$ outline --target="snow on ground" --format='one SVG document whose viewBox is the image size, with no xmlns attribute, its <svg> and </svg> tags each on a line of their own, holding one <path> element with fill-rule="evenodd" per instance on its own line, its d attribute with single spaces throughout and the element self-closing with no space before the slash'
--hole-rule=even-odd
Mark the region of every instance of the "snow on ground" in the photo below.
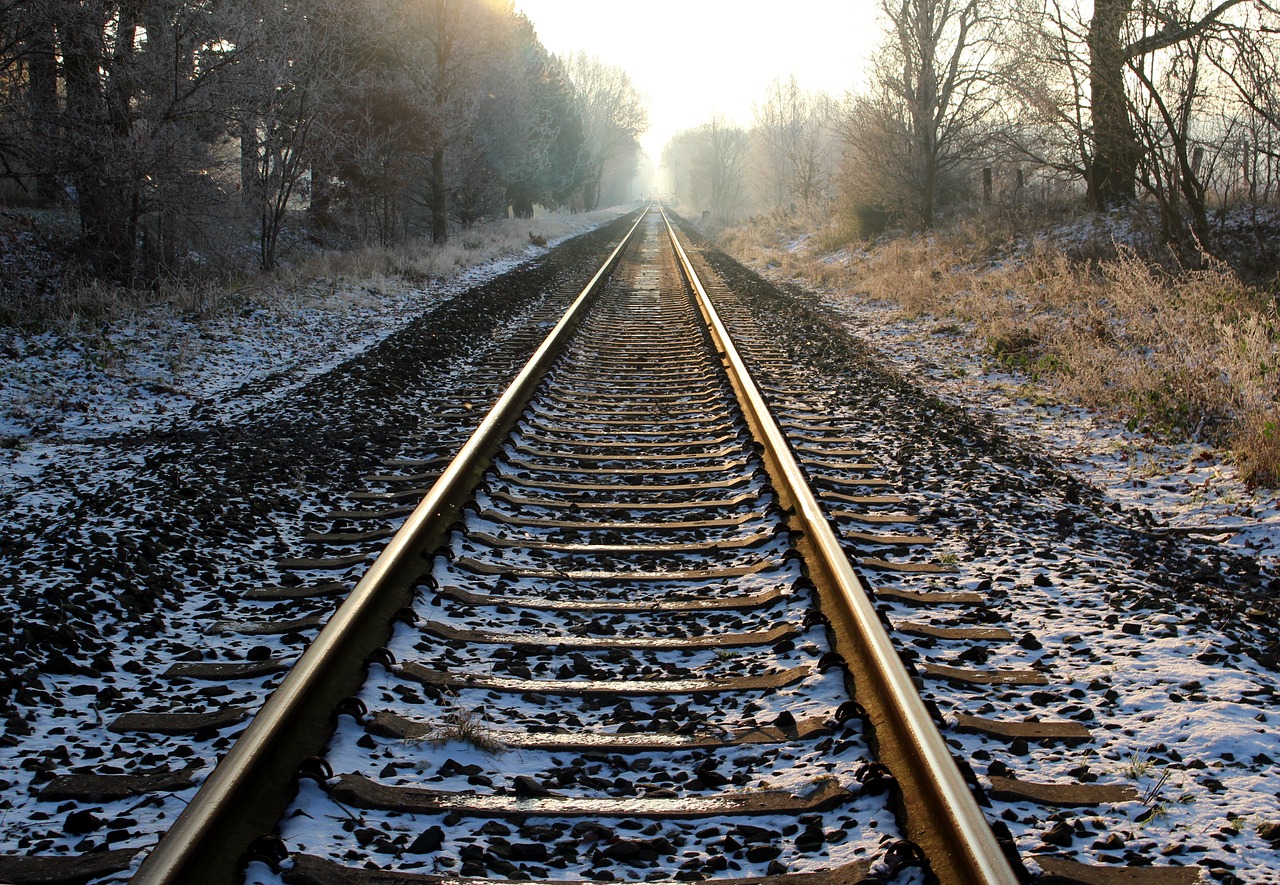
<svg viewBox="0 0 1280 885">
<path fill-rule="evenodd" d="M 1042 688 L 1014 689 L 966 686 L 953 679 L 922 677 L 923 691 L 950 724 L 943 736 L 990 789 L 1001 776 L 1056 784 L 1091 783 L 1132 787 L 1134 799 L 1060 811 L 1038 803 L 994 796 L 989 815 L 1007 825 L 1028 867 L 1047 869 L 1038 858 L 1060 856 L 1088 863 L 1200 867 L 1205 882 L 1280 884 L 1280 807 L 1276 782 L 1275 668 L 1250 657 L 1249 645 L 1235 640 L 1249 628 L 1196 599 L 1194 571 L 1215 559 L 1201 554 L 1218 540 L 1242 554 L 1260 549 L 1276 574 L 1276 493 L 1248 494 L 1216 454 L 1194 446 L 1160 446 L 1101 417 L 1041 400 L 1024 379 L 994 371 L 954 323 L 926 318 L 907 321 L 894 305 L 869 303 L 853 294 L 827 291 L 822 293 L 824 321 L 844 325 L 913 383 L 949 401 L 998 432 L 984 434 L 939 408 L 932 397 L 894 396 L 871 384 L 841 383 L 839 365 L 857 363 L 834 345 L 807 348 L 813 359 L 796 382 L 827 415 L 847 415 L 851 447 L 884 452 L 938 544 L 895 556 L 910 562 L 952 563 L 950 575 L 871 573 L 867 580 L 880 592 L 876 607 L 895 625 L 998 625 L 1010 631 L 1008 640 L 915 639 L 899 634 L 919 666 L 1032 670 L 1048 680 Z M 1085 724 L 1091 739 L 1078 743 L 994 740 L 958 726 L 959 714 L 1029 722 L 1074 721 Z M 1164 544 L 1133 511 L 1151 509 L 1165 530 L 1248 525 L 1208 536 L 1210 543 Z M 982 603 L 921 605 L 891 597 L 894 590 L 970 592 Z M 1058 470 L 1044 469 L 1050 457 L 1098 489 L 1125 513 L 1109 514 Z M 773 340 L 790 319 L 785 307 L 771 300 L 758 313 L 777 317 Z M 1249 611 L 1247 623 L 1266 625 L 1266 613 Z M 1206 584 L 1233 593 L 1226 577 Z M 1006 427 L 1014 446 L 1006 446 L 995 424 Z M 1023 458 L 1023 449 L 1036 449 L 1048 458 Z M 887 440 L 923 437 L 909 446 Z M 939 433 L 920 433 L 935 422 Z"/>
<path fill-rule="evenodd" d="M 420 286 L 319 279 L 297 288 L 247 297 L 238 312 L 206 318 L 182 314 L 169 302 L 123 314 L 110 322 L 72 321 L 60 330 L 35 333 L 0 328 L 0 496 L 31 485 L 51 462 L 54 446 L 68 456 L 76 450 L 62 447 L 121 432 L 133 432 L 162 426 L 178 415 L 208 413 L 208 417 L 231 418 L 266 401 L 279 399 L 308 381 L 372 347 L 411 318 L 460 292 L 492 278 L 623 211 L 622 207 L 577 215 L 547 216 L 538 227 L 553 232 L 543 247 L 530 244 L 517 251 L 506 250 L 486 260 Z"/>
<path fill-rule="evenodd" d="M 368 351 L 421 316 L 465 314 L 476 329 L 487 329 L 488 360 L 521 324 L 492 309 L 511 293 L 482 294 L 483 284 L 566 238 L 612 220 L 622 209 L 534 224 L 550 240 L 544 248 L 528 245 L 523 220 L 489 250 L 468 249 L 469 267 L 428 283 L 314 281 L 293 291 L 264 293 L 229 314 L 196 320 L 161 304 L 100 325 L 69 324 L 53 334 L 0 329 L 0 507 L 4 515 L 0 613 L 7 643 L 0 673 L 0 855 L 84 853 L 150 846 L 190 797 L 194 784 L 141 801 L 135 796 L 54 808 L 40 792 L 59 773 L 147 771 L 166 764 L 200 782 L 245 720 L 184 736 L 176 747 L 147 730 L 117 734 L 107 728 L 120 714 L 256 710 L 280 677 L 276 673 L 227 685 L 164 676 L 168 663 L 222 655 L 222 660 L 296 659 L 309 626 L 261 635 L 232 629 L 275 620 L 328 617 L 331 599 L 257 603 L 242 596 L 248 588 L 348 579 L 348 572 L 283 567 L 280 560 L 315 550 L 302 536 L 333 509 L 334 493 L 314 476 L 321 469 L 359 473 L 363 448 L 344 449 L 347 437 L 382 428 L 376 415 L 361 429 L 319 428 L 308 420 L 311 409 L 348 415 L 340 405 L 361 394 L 339 389 L 304 395 L 308 381 Z M 517 299 L 525 312 L 554 297 L 535 294 Z M 443 373 L 431 385 L 448 397 L 453 379 Z M 239 427 L 259 420 L 289 436 L 283 441 L 262 428 Z M 422 403 L 422 391 L 406 384 L 405 398 Z M 248 468 L 245 450 L 256 447 L 258 460 Z M 306 435 L 324 429 L 318 443 Z"/>
<path fill-rule="evenodd" d="M 531 246 L 522 255 L 510 255 L 423 287 L 384 291 L 319 282 L 272 303 L 248 305 L 236 315 L 194 323 L 157 306 L 104 328 L 82 328 L 79 335 L 0 333 L 0 440 L 10 440 L 0 452 L 0 497 L 35 489 L 48 464 L 87 475 L 103 465 L 98 440 L 113 433 L 166 427 L 175 416 L 197 412 L 231 416 L 297 388 L 308 379 L 371 347 L 410 317 L 540 251 Z M 1280 564 L 1280 496 L 1275 492 L 1250 492 L 1219 453 L 1193 444 L 1163 445 L 1102 416 L 1048 401 L 1024 379 L 996 370 L 958 326 L 938 320 L 905 318 L 890 304 L 868 303 L 852 294 L 827 292 L 822 296 L 853 332 L 880 350 L 884 359 L 943 398 L 992 417 L 1031 446 L 1050 453 L 1125 508 L 1147 508 L 1171 530 L 1205 532 L 1228 547 L 1258 556 L 1274 569 Z M 1239 689 L 1190 660 L 1174 673 L 1169 664 L 1187 658 L 1187 637 L 1174 634 L 1142 639 L 1152 698 L 1134 693 L 1125 704 L 1163 710 L 1171 718 L 1199 717 L 1194 746 L 1184 756 L 1211 758 L 1249 749 L 1242 736 L 1254 721 L 1254 709 L 1237 710 L 1238 728 L 1204 727 L 1210 711 L 1169 706 L 1162 685 L 1209 684 L 1215 697 L 1238 696 L 1262 678 L 1251 672 Z M 1250 819 L 1272 820 L 1274 804 L 1259 790 L 1256 807 L 1238 809 Z"/>
<path fill-rule="evenodd" d="M 1256 557 L 1270 571 L 1280 570 L 1280 490 L 1248 489 L 1225 452 L 1194 442 L 1170 443 L 1130 428 L 1113 416 L 1055 401 L 1030 379 L 1002 370 L 961 323 L 924 316 L 910 319 L 895 303 L 869 300 L 855 291 L 828 290 L 817 293 L 853 333 L 859 336 L 889 364 L 942 399 L 988 416 L 1031 448 L 1048 454 L 1125 509 L 1148 510 L 1165 530 L 1213 539 L 1235 552 Z M 805 281 L 789 279 L 760 260 L 747 263 L 767 278 L 812 288 Z"/>
</svg>

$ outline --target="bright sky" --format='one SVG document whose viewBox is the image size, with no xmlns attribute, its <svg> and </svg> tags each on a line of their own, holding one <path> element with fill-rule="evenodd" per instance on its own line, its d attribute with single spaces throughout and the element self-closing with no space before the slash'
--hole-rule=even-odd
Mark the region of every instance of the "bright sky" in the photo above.
<svg viewBox="0 0 1280 885">
<path fill-rule="evenodd" d="M 516 8 L 531 19 L 544 46 L 558 55 L 584 50 L 626 70 L 637 89 L 648 98 L 651 129 L 640 141 L 656 166 L 670 136 L 708 121 L 714 112 L 722 112 L 742 125 L 750 124 L 753 103 L 761 103 L 772 80 L 794 74 L 802 89 L 840 96 L 860 84 L 863 70 L 879 39 L 878 0 L 649 0 L 637 4 L 589 0 L 516 0 Z"/>
</svg>

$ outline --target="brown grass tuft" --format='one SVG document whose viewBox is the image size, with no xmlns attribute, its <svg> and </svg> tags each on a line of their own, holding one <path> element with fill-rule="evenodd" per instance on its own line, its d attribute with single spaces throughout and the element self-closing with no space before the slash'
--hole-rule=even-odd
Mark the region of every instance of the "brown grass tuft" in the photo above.
<svg viewBox="0 0 1280 885">
<path fill-rule="evenodd" d="M 480 712 L 473 710 L 466 710 L 459 707 L 450 711 L 430 739 L 434 743 L 443 745 L 452 742 L 467 744 L 484 753 L 499 756 L 505 753 L 508 748 L 501 742 L 500 737 Z"/>
<path fill-rule="evenodd" d="M 1237 432 L 1234 448 L 1241 473 L 1254 487 L 1275 488 L 1280 487 L 1280 409 L 1267 414 L 1254 414 Z"/>
<path fill-rule="evenodd" d="M 871 246 L 849 245 L 833 250 L 833 231 L 804 239 L 798 230 L 764 225 L 732 232 L 724 239 L 727 248 L 779 274 L 800 279 L 836 298 L 857 298 L 896 303 L 910 316 L 928 316 L 970 324 L 991 359 L 1048 387 L 1057 398 L 1111 411 L 1131 424 L 1168 436 L 1194 438 L 1232 447 L 1245 482 L 1260 486 L 1280 486 L 1280 323 L 1275 296 L 1245 283 L 1225 264 L 1209 262 L 1197 270 L 1172 270 L 1165 254 L 1149 258 L 1128 247 L 1089 239 L 1066 242 L 1046 235 L 1027 237 L 1027 218 L 1001 219 L 984 215 L 925 236 L 900 236 Z"/>
</svg>

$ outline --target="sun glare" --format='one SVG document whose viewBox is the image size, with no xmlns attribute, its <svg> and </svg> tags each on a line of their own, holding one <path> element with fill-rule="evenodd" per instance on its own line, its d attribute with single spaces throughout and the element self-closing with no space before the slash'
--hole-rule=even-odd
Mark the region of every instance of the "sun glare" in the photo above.
<svg viewBox="0 0 1280 885">
<path fill-rule="evenodd" d="M 718 112 L 743 125 L 751 122 L 752 105 L 761 101 L 771 80 L 794 74 L 802 88 L 840 96 L 859 85 L 880 33 L 875 0 L 793 0 L 785 5 L 761 0 L 651 0 L 641 13 L 626 5 L 601 4 L 598 0 L 517 0 L 515 7 L 529 17 L 544 45 L 557 55 L 584 50 L 626 70 L 639 91 L 649 99 L 651 129 L 640 141 L 653 163 L 658 163 L 663 146 L 678 131 L 700 125 Z"/>
</svg>

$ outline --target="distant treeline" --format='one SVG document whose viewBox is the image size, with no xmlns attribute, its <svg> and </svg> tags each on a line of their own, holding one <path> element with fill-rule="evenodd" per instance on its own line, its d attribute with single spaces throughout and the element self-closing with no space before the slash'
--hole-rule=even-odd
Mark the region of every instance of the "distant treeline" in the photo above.
<svg viewBox="0 0 1280 885">
<path fill-rule="evenodd" d="M 301 231 L 323 242 L 391 244 L 422 234 L 438 241 L 485 218 L 532 215 L 534 205 L 588 209 L 626 196 L 647 112 L 624 72 L 584 55 L 559 60 L 543 49 L 530 22 L 503 0 L 0 0 L 0 204 L 64 209 L 77 215 L 80 228 L 74 255 L 89 275 L 125 286 L 198 272 L 223 263 L 239 272 L 252 244 L 252 260 L 266 270 L 275 266 L 281 237 Z"/>
<path fill-rule="evenodd" d="M 873 233 L 888 223 L 919 231 L 932 227 L 941 216 L 964 207 L 1068 199 L 1101 210 L 1142 202 L 1155 206 L 1165 240 L 1193 252 L 1214 252 L 1220 210 L 1231 205 L 1263 205 L 1280 195 L 1280 4 L 1265 0 L 879 0 L 884 37 L 865 82 L 841 97 L 807 93 L 793 79 L 776 81 L 757 106 L 752 127 L 742 128 L 718 117 L 673 139 L 664 153 L 664 164 L 679 200 L 727 223 L 750 215 L 807 208 L 840 209 L 854 232 Z"/>
</svg>

